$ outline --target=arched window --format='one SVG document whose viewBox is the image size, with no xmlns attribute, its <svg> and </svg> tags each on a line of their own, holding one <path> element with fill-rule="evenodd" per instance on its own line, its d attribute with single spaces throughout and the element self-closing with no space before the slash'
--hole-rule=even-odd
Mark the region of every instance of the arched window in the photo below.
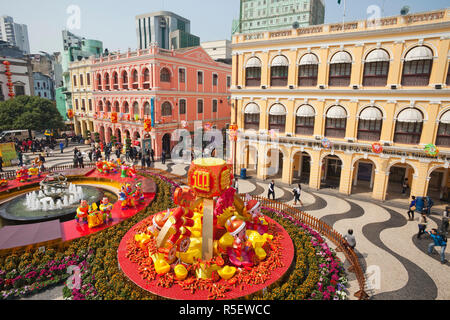
<svg viewBox="0 0 450 320">
<path fill-rule="evenodd" d="M 101 91 L 102 89 L 102 78 L 101 74 L 97 74 L 97 90 Z"/>
<path fill-rule="evenodd" d="M 138 89 L 139 87 L 139 79 L 137 70 L 134 69 L 132 73 L 132 88 L 134 89 Z"/>
<path fill-rule="evenodd" d="M 337 105 L 330 108 L 327 113 L 326 117 L 326 121 L 325 136 L 328 137 L 341 138 L 345 138 L 346 127 L 347 117 L 347 111 L 341 106 Z"/>
<path fill-rule="evenodd" d="M 106 112 L 110 113 L 111 112 L 112 112 L 111 106 L 111 102 L 109 101 L 107 101 L 106 104 Z"/>
<path fill-rule="evenodd" d="M 128 88 L 128 73 L 127 71 L 123 71 L 122 76 L 122 85 L 123 89 L 127 90 Z"/>
<path fill-rule="evenodd" d="M 318 69 L 319 61 L 316 55 L 312 54 L 313 53 L 309 53 L 304 55 L 301 59 L 299 63 L 298 78 L 298 86 L 317 86 Z"/>
<path fill-rule="evenodd" d="M 151 116 L 151 108 L 149 103 L 147 101 L 144 105 L 144 116 Z"/>
<path fill-rule="evenodd" d="M 186 101 L 185 99 L 181 99 L 179 102 L 179 114 L 186 114 Z"/>
<path fill-rule="evenodd" d="M 340 87 L 349 86 L 351 77 L 352 62 L 352 58 L 350 54 L 344 51 L 341 51 L 334 54 L 330 62 L 329 86 L 336 86 Z"/>
<path fill-rule="evenodd" d="M 363 86 L 386 86 L 388 77 L 389 67 L 389 60 L 390 62 L 389 54 L 385 50 L 379 49 L 375 49 L 368 54 L 365 61 L 364 68 L 364 73 Z"/>
<path fill-rule="evenodd" d="M 128 102 L 125 101 L 123 105 L 123 112 L 124 114 L 128 114 L 130 113 L 129 106 Z"/>
<path fill-rule="evenodd" d="M 382 112 L 378 108 L 374 107 L 367 107 L 361 112 L 359 116 L 358 133 L 358 140 L 373 141 L 378 141 L 380 140 L 383 117 Z"/>
<path fill-rule="evenodd" d="M 275 57 L 272 61 L 271 68 L 271 86 L 287 86 L 288 80 L 289 61 L 288 60 L 285 56 L 280 55 Z"/>
<path fill-rule="evenodd" d="M 303 105 L 298 108 L 296 115 L 296 134 L 307 135 L 313 135 L 314 130 L 315 116 L 315 111 L 313 107 L 309 105 Z"/>
<path fill-rule="evenodd" d="M 162 68 L 160 72 L 160 81 L 163 82 L 170 82 L 171 80 L 171 76 L 170 71 L 166 68 Z"/>
<path fill-rule="evenodd" d="M 144 89 L 150 89 L 150 72 L 148 68 L 147 67 L 144 71 L 143 75 L 144 79 L 144 85 L 143 83 Z"/>
<path fill-rule="evenodd" d="M 99 101 L 98 106 L 98 110 L 99 112 L 103 112 L 103 102 L 101 101 Z"/>
<path fill-rule="evenodd" d="M 398 143 L 411 144 L 418 144 L 420 141 L 422 131 L 423 123 L 423 114 L 417 109 L 413 108 L 409 108 L 404 110 L 399 114 L 397 118 L 394 138 L 394 142 Z"/>
<path fill-rule="evenodd" d="M 417 46 L 410 50 L 406 55 L 404 61 L 402 80 L 402 86 L 428 86 L 432 68 L 433 60 L 433 53 L 431 49 L 425 46 Z"/>
<path fill-rule="evenodd" d="M 108 91 L 110 90 L 110 77 L 108 73 L 106 73 L 105 76 L 105 90 Z"/>
<path fill-rule="evenodd" d="M 166 101 L 166 102 L 163 103 L 161 107 L 161 112 L 162 116 L 171 116 L 172 114 L 172 107 L 170 103 Z"/>
<path fill-rule="evenodd" d="M 250 103 L 245 107 L 244 112 L 244 129 L 246 130 L 250 129 L 259 130 L 260 122 L 260 109 L 258 105 L 254 103 Z"/>
<path fill-rule="evenodd" d="M 281 104 L 275 104 L 270 108 L 269 115 L 269 130 L 278 130 L 278 132 L 283 133 L 285 132 L 286 122 L 286 108 Z"/>
<path fill-rule="evenodd" d="M 114 112 L 119 113 L 120 113 L 120 109 L 119 102 L 116 101 L 114 104 Z"/>
<path fill-rule="evenodd" d="M 446 111 L 442 116 L 439 122 L 439 125 L 437 134 L 436 145 L 439 146 L 450 147 L 450 111 Z"/>
<path fill-rule="evenodd" d="M 113 88 L 114 90 L 118 90 L 119 88 L 119 81 L 117 72 L 114 72 L 113 75 Z"/>
<path fill-rule="evenodd" d="M 246 68 L 246 86 L 260 86 L 261 82 L 261 62 L 258 58 L 254 57 L 252 57 L 247 61 Z"/>
<path fill-rule="evenodd" d="M 139 110 L 139 106 L 138 102 L 134 102 L 133 107 L 133 115 L 136 120 L 136 117 L 139 117 L 140 113 Z"/>
</svg>

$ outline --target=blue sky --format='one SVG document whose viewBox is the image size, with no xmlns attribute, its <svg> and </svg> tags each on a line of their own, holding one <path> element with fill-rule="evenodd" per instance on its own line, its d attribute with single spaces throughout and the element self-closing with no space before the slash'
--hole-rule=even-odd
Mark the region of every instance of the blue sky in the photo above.
<svg viewBox="0 0 450 320">
<path fill-rule="evenodd" d="M 0 15 L 11 15 L 17 23 L 28 24 L 31 51 L 35 53 L 42 50 L 50 52 L 62 50 L 62 41 L 61 30 L 65 28 L 69 16 L 66 12 L 69 5 L 77 5 L 81 11 L 81 24 L 80 29 L 70 30 L 76 34 L 89 38 L 103 41 L 105 49 L 126 51 L 129 47 L 134 50 L 137 46 L 136 32 L 134 19 L 136 15 L 161 10 L 172 11 L 191 20 L 191 32 L 200 37 L 202 42 L 230 38 L 232 20 L 239 16 L 239 0 L 128 0 L 124 1 L 112 0 L 16 0 L 16 1 L 0 1 Z M 371 15 L 366 10 L 373 5 L 378 6 L 385 16 L 397 15 L 405 4 L 411 7 L 411 12 L 418 12 L 450 7 L 450 0 L 347 0 L 346 21 L 365 19 Z M 343 3 L 339 6 L 336 0 L 325 0 L 325 23 L 341 22 L 343 15 Z"/>
</svg>

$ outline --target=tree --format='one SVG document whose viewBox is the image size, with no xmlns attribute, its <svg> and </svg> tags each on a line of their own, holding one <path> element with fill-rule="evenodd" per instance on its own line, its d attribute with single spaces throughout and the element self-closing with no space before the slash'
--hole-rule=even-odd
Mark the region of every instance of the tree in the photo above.
<svg viewBox="0 0 450 320">
<path fill-rule="evenodd" d="M 100 143 L 101 139 L 100 141 L 100 134 L 97 132 L 95 132 L 94 135 L 94 140 L 96 143 Z"/>
<path fill-rule="evenodd" d="M 43 132 L 47 129 L 57 130 L 58 129 L 63 129 L 65 125 L 62 117 L 58 110 L 54 101 L 34 96 L 18 96 L 18 97 L 0 103 L 0 130 L 34 130 Z"/>
</svg>

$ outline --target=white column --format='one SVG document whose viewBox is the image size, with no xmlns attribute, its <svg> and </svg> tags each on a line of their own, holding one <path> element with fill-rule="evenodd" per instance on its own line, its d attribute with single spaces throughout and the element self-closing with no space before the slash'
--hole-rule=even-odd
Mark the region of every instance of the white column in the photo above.
<svg viewBox="0 0 450 320">
<path fill-rule="evenodd" d="M 353 182 L 353 186 L 357 186 L 358 179 L 359 167 L 359 163 L 358 161 L 355 165 L 355 167 L 353 171 L 354 173 Z"/>
</svg>

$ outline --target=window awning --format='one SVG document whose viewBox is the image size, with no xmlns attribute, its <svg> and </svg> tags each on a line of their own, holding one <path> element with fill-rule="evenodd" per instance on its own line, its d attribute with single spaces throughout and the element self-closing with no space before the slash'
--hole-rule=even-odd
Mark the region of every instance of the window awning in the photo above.
<svg viewBox="0 0 450 320">
<path fill-rule="evenodd" d="M 365 61 L 366 63 L 375 62 L 389 61 L 390 60 L 389 55 L 385 50 L 380 49 L 376 49 L 376 50 L 371 51 L 367 56 Z"/>
<path fill-rule="evenodd" d="M 307 53 L 309 54 L 305 54 L 301 59 L 299 64 L 302 65 L 314 65 L 319 64 L 319 62 L 317 56 L 311 53 Z"/>
<path fill-rule="evenodd" d="M 255 103 L 249 103 L 245 108 L 244 114 L 258 114 L 260 113 L 260 109 L 258 105 Z"/>
<path fill-rule="evenodd" d="M 417 46 L 409 51 L 405 57 L 405 61 L 424 60 L 429 60 L 433 59 L 433 52 L 428 47 L 424 46 Z"/>
<path fill-rule="evenodd" d="M 397 121 L 402 122 L 408 122 L 412 123 L 421 122 L 423 121 L 423 117 L 421 112 L 419 110 L 412 108 L 411 108 L 403 110 L 399 115 L 398 114 Z"/>
<path fill-rule="evenodd" d="M 344 51 L 339 51 L 341 52 L 337 52 L 332 58 L 330 62 L 331 64 L 348 63 L 352 63 L 352 58 L 350 54 Z"/>
<path fill-rule="evenodd" d="M 373 107 L 367 107 L 369 108 L 365 108 L 360 114 L 359 118 L 362 120 L 382 120 L 383 118 L 382 112 L 377 108 Z"/>
<path fill-rule="evenodd" d="M 270 116 L 271 115 L 279 116 L 286 115 L 286 110 L 284 106 L 280 104 L 276 104 L 272 106 L 269 112 Z"/>
<path fill-rule="evenodd" d="M 440 120 L 440 122 L 446 124 L 450 124 L 450 111 L 448 111 L 444 113 Z"/>
<path fill-rule="evenodd" d="M 299 107 L 296 114 L 297 117 L 314 117 L 315 115 L 315 111 L 313 107 L 309 105 L 303 105 Z"/>
<path fill-rule="evenodd" d="M 340 119 L 347 118 L 347 113 L 345 109 L 343 107 L 339 106 L 334 106 L 330 108 L 327 113 L 327 118 L 336 119 Z"/>
<path fill-rule="evenodd" d="M 289 62 L 288 60 L 285 56 L 279 55 L 280 56 L 276 56 L 272 61 L 271 67 L 280 66 L 289 66 Z"/>
<path fill-rule="evenodd" d="M 246 68 L 257 67 L 261 67 L 261 62 L 258 58 L 254 57 L 252 57 L 247 61 Z"/>
</svg>

